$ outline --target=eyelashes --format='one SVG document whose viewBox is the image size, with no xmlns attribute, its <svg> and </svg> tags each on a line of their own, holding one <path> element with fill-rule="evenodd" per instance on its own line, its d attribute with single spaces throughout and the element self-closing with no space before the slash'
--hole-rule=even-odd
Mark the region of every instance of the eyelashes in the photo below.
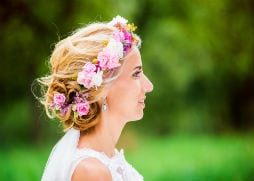
<svg viewBox="0 0 254 181">
<path fill-rule="evenodd" d="M 131 75 L 135 78 L 141 77 L 140 76 L 140 75 L 142 71 L 137 71 Z"/>
</svg>

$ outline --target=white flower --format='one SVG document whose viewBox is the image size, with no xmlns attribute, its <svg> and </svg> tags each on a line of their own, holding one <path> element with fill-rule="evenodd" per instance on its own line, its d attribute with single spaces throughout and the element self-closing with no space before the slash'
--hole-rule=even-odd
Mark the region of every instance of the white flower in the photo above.
<svg viewBox="0 0 254 181">
<path fill-rule="evenodd" d="M 124 18 L 118 15 L 117 16 L 113 18 L 111 22 L 109 22 L 109 25 L 113 26 L 117 24 L 117 23 L 124 24 L 124 25 L 127 24 L 128 20 L 127 20 Z"/>
<path fill-rule="evenodd" d="M 103 80 L 102 81 L 103 71 L 100 71 L 98 72 L 94 75 L 92 80 L 93 84 L 93 85 L 98 86 L 100 86 L 101 85 Z"/>
<path fill-rule="evenodd" d="M 109 49 L 117 54 L 117 55 L 120 60 L 123 56 L 123 44 L 121 42 L 117 41 L 113 40 L 115 39 L 110 39 L 109 43 L 108 43 L 106 48 Z"/>
</svg>

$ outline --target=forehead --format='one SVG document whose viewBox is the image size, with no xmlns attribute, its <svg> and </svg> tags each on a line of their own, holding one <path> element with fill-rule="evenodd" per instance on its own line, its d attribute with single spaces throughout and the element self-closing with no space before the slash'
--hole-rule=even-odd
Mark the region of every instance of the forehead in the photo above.
<svg viewBox="0 0 254 181">
<path fill-rule="evenodd" d="M 142 62 L 140 53 L 137 47 L 134 47 L 130 53 L 128 54 L 130 55 L 127 55 L 125 62 L 123 65 L 123 72 L 127 71 L 130 72 L 128 71 L 132 71 L 138 66 L 142 66 Z"/>
</svg>

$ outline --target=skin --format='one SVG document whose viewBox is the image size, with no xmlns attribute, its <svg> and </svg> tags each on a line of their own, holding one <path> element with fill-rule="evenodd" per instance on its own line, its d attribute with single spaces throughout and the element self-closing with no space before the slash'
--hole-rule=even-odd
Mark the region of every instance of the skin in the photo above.
<svg viewBox="0 0 254 181">
<path fill-rule="evenodd" d="M 105 97 L 108 107 L 107 111 L 102 111 L 100 115 L 96 119 L 101 119 L 93 132 L 89 134 L 81 134 L 78 147 L 81 148 L 91 148 L 97 151 L 105 153 L 108 157 L 112 157 L 114 154 L 115 147 L 122 131 L 126 123 L 130 121 L 139 120 L 143 117 L 143 110 L 145 107 L 145 94 L 153 90 L 153 85 L 145 75 L 142 70 L 142 62 L 139 50 L 135 46 L 127 57 L 125 63 L 123 64 L 121 72 L 119 76 L 109 87 L 105 92 Z M 81 161 L 76 168 L 72 177 L 72 181 L 97 181 L 101 180 L 106 181 L 111 181 L 112 179 L 110 172 L 107 167 L 98 160 L 93 158 L 89 158 Z M 104 100 L 100 100 L 100 104 L 102 104 Z"/>
</svg>

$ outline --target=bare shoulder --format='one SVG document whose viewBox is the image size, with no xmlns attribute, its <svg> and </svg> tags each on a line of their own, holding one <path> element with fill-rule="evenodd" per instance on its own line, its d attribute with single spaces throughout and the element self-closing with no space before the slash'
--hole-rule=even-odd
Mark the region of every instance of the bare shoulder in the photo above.
<svg viewBox="0 0 254 181">
<path fill-rule="evenodd" d="M 82 160 L 76 167 L 72 176 L 72 181 L 111 181 L 112 179 L 111 174 L 108 168 L 101 162 L 95 158 L 88 158 L 83 160 Z"/>
</svg>

